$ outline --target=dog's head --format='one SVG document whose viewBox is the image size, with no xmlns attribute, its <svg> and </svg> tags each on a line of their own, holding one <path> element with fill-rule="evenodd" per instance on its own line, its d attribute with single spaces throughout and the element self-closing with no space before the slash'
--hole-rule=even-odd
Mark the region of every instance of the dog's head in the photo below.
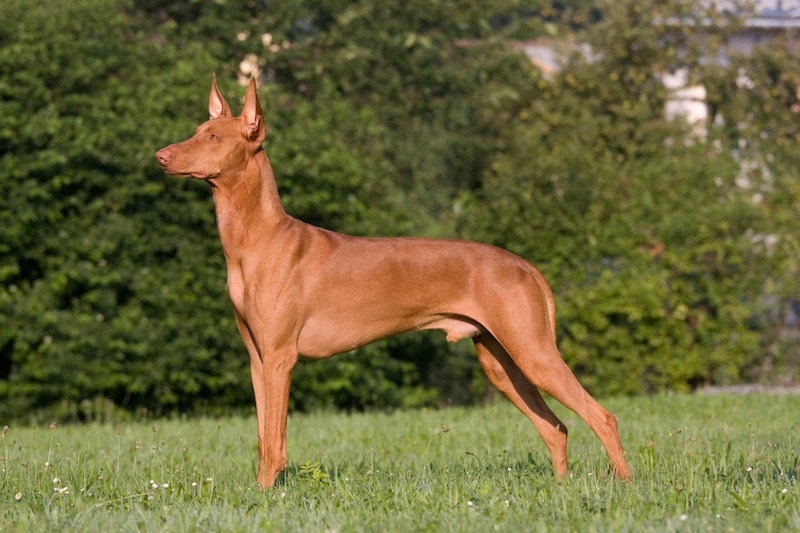
<svg viewBox="0 0 800 533">
<path fill-rule="evenodd" d="M 158 151 L 156 157 L 163 170 L 174 176 L 212 180 L 226 173 L 241 171 L 253 154 L 261 149 L 266 133 L 262 110 L 257 96 L 255 78 L 251 80 L 246 92 L 244 104 L 241 114 L 237 117 L 233 117 L 229 105 L 219 91 L 216 81 L 216 77 L 212 75 L 212 84 L 208 102 L 209 120 L 198 126 L 193 136 L 182 142 L 170 145 Z"/>
</svg>

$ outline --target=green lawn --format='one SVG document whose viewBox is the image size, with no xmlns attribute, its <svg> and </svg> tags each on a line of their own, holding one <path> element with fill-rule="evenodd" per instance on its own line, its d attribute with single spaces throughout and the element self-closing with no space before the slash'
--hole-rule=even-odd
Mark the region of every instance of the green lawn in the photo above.
<svg viewBox="0 0 800 533">
<path fill-rule="evenodd" d="M 277 487 L 261 493 L 255 485 L 256 440 L 255 419 L 190 420 L 124 424 L 21 427 L 11 423 L 0 444 L 0 531 L 433 531 L 735 531 L 800 531 L 800 397 L 761 394 L 746 396 L 668 396 L 609 400 L 601 402 L 619 417 L 623 441 L 635 478 L 631 484 L 612 481 L 603 448 L 582 422 L 564 409 L 557 410 L 571 430 L 570 461 L 572 479 L 556 483 L 544 447 L 530 424 L 506 402 L 480 408 L 396 412 L 392 414 L 323 414 L 292 416 L 289 423 L 289 468 Z"/>
</svg>

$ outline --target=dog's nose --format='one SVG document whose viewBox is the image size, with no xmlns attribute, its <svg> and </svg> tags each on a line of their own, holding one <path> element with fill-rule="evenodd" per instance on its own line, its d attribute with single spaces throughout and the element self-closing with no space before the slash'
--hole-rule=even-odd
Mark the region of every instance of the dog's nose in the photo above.
<svg viewBox="0 0 800 533">
<path fill-rule="evenodd" d="M 156 152 L 155 156 L 161 165 L 167 164 L 170 160 L 172 155 L 167 148 L 163 148 Z"/>
</svg>

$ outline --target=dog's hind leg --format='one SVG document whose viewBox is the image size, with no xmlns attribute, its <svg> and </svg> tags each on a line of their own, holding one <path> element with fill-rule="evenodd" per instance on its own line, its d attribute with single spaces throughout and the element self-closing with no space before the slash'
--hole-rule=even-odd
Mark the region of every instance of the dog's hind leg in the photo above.
<svg viewBox="0 0 800 533">
<path fill-rule="evenodd" d="M 601 441 L 607 452 L 612 465 L 614 475 L 619 478 L 630 479 L 630 472 L 625 459 L 615 416 L 605 409 L 584 389 L 570 369 L 563 360 L 554 343 L 544 342 L 521 346 L 517 345 L 505 347 L 513 361 L 530 381 L 541 390 L 549 394 L 584 420 Z"/>
<path fill-rule="evenodd" d="M 523 374 L 506 351 L 490 333 L 483 333 L 473 339 L 479 361 L 490 381 L 532 422 L 545 443 L 553 465 L 556 477 L 563 478 L 567 473 L 567 429 L 545 402 L 539 391 Z"/>
</svg>

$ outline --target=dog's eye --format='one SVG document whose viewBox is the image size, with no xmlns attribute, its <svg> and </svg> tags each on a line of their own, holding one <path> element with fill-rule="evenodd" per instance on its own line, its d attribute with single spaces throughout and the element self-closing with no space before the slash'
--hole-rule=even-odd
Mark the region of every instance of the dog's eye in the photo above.
<svg viewBox="0 0 800 533">
<path fill-rule="evenodd" d="M 218 138 L 218 136 L 217 135 L 212 133 L 210 136 L 210 140 L 217 140 Z"/>
</svg>

